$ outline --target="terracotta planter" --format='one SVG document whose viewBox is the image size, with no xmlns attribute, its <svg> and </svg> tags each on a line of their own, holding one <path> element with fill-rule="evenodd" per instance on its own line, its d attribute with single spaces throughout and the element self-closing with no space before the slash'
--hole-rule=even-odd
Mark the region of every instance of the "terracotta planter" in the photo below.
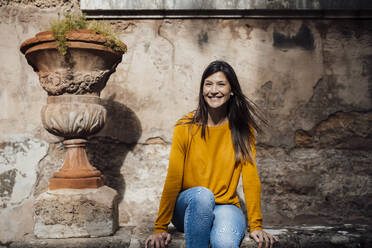
<svg viewBox="0 0 372 248">
<path fill-rule="evenodd" d="M 57 44 L 51 32 L 41 32 L 34 37 L 23 42 L 20 48 L 25 55 L 27 61 L 38 75 L 42 87 L 48 94 L 47 104 L 43 107 L 41 112 L 42 122 L 47 131 L 53 134 L 64 138 L 64 144 L 67 151 L 65 162 L 59 172 L 54 173 L 54 177 L 50 181 L 49 189 L 72 188 L 78 189 L 85 188 L 97 188 L 103 185 L 103 175 L 89 163 L 85 152 L 86 140 L 88 136 L 98 132 L 104 125 L 106 118 L 106 111 L 100 102 L 100 92 L 106 85 L 108 79 L 121 61 L 123 53 L 104 46 L 106 38 L 89 30 L 72 30 L 66 36 L 68 47 L 67 55 L 61 55 L 57 49 Z"/>
</svg>

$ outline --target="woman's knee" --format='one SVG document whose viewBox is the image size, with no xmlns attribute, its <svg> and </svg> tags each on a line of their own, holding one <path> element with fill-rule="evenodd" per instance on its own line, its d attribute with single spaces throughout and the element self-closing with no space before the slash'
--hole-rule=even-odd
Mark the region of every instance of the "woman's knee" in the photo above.
<svg viewBox="0 0 372 248">
<path fill-rule="evenodd" d="M 213 192 L 210 190 L 208 188 L 199 186 L 200 187 L 196 187 L 192 188 L 194 192 L 193 197 L 189 200 L 201 207 L 210 207 L 214 208 L 215 204 L 215 200 Z"/>
</svg>

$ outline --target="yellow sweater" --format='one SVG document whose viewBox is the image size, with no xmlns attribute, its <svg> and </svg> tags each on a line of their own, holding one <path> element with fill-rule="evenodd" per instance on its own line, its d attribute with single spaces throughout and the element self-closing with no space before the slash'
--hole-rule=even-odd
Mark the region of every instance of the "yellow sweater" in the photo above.
<svg viewBox="0 0 372 248">
<path fill-rule="evenodd" d="M 258 230 L 262 230 L 262 217 L 260 207 L 260 182 L 255 163 L 242 163 L 236 166 L 235 163 L 234 152 L 231 135 L 228 122 L 219 126 L 206 128 L 206 141 L 201 136 L 201 129 L 193 124 L 191 130 L 189 124 L 175 125 L 170 155 L 168 173 L 165 182 L 161 198 L 159 209 L 158 216 L 155 222 L 155 233 L 165 231 L 172 218 L 173 213 L 177 197 L 180 192 L 189 188 L 197 186 L 203 186 L 211 190 L 214 194 L 216 204 L 233 204 L 240 207 L 239 201 L 236 190 L 241 172 L 248 218 L 250 225 L 250 231 Z M 252 143 L 252 154 L 255 158 L 255 145 Z"/>
</svg>

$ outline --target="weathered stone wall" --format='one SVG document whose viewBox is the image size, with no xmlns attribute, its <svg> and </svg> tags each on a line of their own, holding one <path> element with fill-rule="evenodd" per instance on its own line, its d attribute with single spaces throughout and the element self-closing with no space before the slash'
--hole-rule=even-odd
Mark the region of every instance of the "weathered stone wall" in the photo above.
<svg viewBox="0 0 372 248">
<path fill-rule="evenodd" d="M 151 225 L 155 217 L 166 172 L 173 127 L 176 120 L 196 107 L 197 97 L 201 74 L 207 64 L 216 59 L 226 60 L 235 68 L 245 93 L 263 109 L 271 125 L 266 134 L 258 139 L 258 165 L 263 186 L 262 203 L 265 224 L 365 222 L 371 221 L 372 177 L 372 20 L 292 20 L 212 19 L 206 20 L 166 19 L 162 20 L 128 20 L 106 21 L 113 24 L 128 47 L 128 51 L 101 95 L 108 110 L 108 123 L 99 134 L 91 138 L 87 153 L 92 163 L 104 173 L 107 185 L 117 190 L 120 195 L 120 221 L 122 225 Z M 78 1 L 0 1 L 0 53 L 1 57 L 0 128 L 0 242 L 19 239 L 26 233 L 31 233 L 33 224 L 31 209 L 34 197 L 47 189 L 49 177 L 63 164 L 64 151 L 58 139 L 48 134 L 41 125 L 40 110 L 46 100 L 46 94 L 39 85 L 38 78 L 18 49 L 22 41 L 33 36 L 52 20 L 66 11 L 80 12 Z"/>
</svg>

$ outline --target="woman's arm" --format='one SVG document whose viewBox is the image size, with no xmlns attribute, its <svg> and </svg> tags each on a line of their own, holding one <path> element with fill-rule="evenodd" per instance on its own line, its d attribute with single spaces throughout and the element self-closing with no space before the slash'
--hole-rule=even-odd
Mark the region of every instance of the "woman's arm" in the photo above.
<svg viewBox="0 0 372 248">
<path fill-rule="evenodd" d="M 256 153 L 255 145 L 251 146 L 252 151 L 252 155 L 253 163 L 244 163 L 243 165 L 242 172 L 243 188 L 245 196 L 245 200 L 247 211 L 248 218 L 250 226 L 250 235 L 258 244 L 258 248 L 261 248 L 265 242 L 265 248 L 272 248 L 274 243 L 278 241 L 278 239 L 270 234 L 262 231 L 262 225 L 261 202 L 261 185 L 257 170 L 255 157 Z"/>
<path fill-rule="evenodd" d="M 181 191 L 183 174 L 184 162 L 186 152 L 187 142 L 188 128 L 183 125 L 177 125 L 174 129 L 171 150 L 170 154 L 168 171 L 165 182 L 162 194 L 157 218 L 155 222 L 155 228 L 154 233 L 163 232 L 167 232 L 167 227 L 171 220 L 175 206 L 176 200 L 179 193 Z"/>
<path fill-rule="evenodd" d="M 253 162 L 243 163 L 242 168 L 242 174 L 243 188 L 245 197 L 245 201 L 247 210 L 247 215 L 249 222 L 250 228 L 250 232 L 257 230 L 262 230 L 262 225 L 261 202 L 261 185 L 256 166 L 255 158 L 256 152 L 255 145 L 251 145 L 252 153 L 252 158 Z"/>
</svg>

